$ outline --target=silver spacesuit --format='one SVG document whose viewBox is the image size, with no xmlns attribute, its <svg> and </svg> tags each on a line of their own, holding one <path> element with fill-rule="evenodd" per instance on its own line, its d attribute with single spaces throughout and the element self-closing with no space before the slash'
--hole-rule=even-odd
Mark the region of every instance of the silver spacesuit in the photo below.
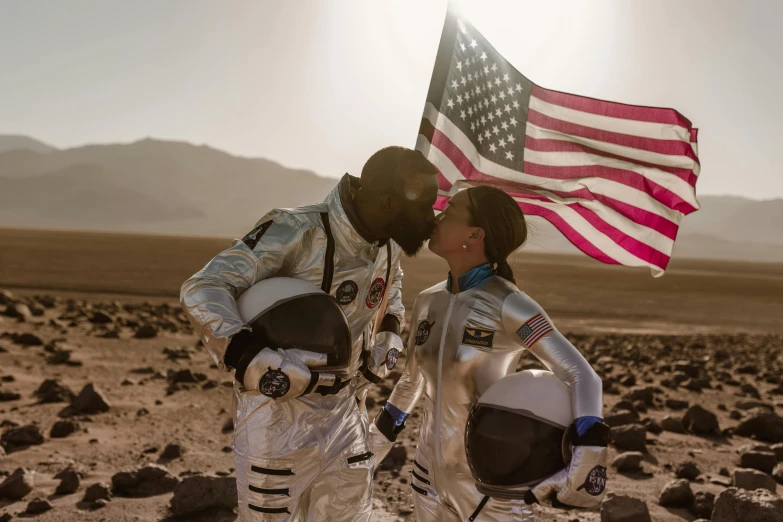
<svg viewBox="0 0 783 522">
<path fill-rule="evenodd" d="M 396 317 L 404 326 L 404 310 L 401 299 L 400 247 L 392 241 L 370 242 L 353 210 L 352 199 L 360 180 L 346 175 L 321 204 L 292 209 L 276 209 L 266 214 L 242 241 L 237 240 L 182 285 L 181 303 L 206 348 L 220 369 L 226 367 L 224 359 L 231 337 L 248 327 L 239 316 L 235 301 L 241 293 L 262 279 L 287 276 L 307 280 L 336 297 L 347 317 L 354 340 L 350 365 L 341 377 L 345 386 L 333 395 L 306 395 L 281 403 L 262 394 L 247 392 L 240 382 L 234 382 L 236 411 L 233 447 L 235 452 L 240 521 L 315 521 L 368 521 L 371 506 L 373 458 L 367 443 L 367 416 L 358 408 L 357 392 L 366 381 L 357 376 L 366 359 L 372 326 L 389 283 L 386 312 Z"/>
<path fill-rule="evenodd" d="M 571 388 L 574 417 L 600 417 L 602 413 L 602 381 L 570 342 L 554 328 L 548 316 L 538 304 L 508 281 L 494 274 L 488 264 L 460 277 L 460 293 L 450 293 L 450 279 L 424 291 L 418 296 L 412 313 L 407 365 L 388 402 L 386 409 L 411 414 L 420 396 L 424 395 L 424 411 L 411 481 L 414 492 L 415 511 L 418 522 L 451 521 L 533 521 L 532 509 L 521 500 L 501 501 L 478 493 L 466 458 L 465 427 L 470 409 L 490 385 L 514 371 L 523 352 L 526 348 Z"/>
</svg>

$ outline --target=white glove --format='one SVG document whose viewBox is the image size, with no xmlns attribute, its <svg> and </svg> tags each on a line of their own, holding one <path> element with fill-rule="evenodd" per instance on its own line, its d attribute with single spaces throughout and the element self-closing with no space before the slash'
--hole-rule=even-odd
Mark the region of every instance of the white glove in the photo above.
<svg viewBox="0 0 783 522">
<path fill-rule="evenodd" d="M 284 402 L 310 392 L 320 386 L 333 386 L 336 381 L 335 375 L 327 373 L 312 373 L 308 367 L 315 367 L 327 365 L 327 355 L 299 349 L 279 349 L 275 351 L 269 348 L 264 348 L 250 361 L 243 378 L 243 385 L 247 391 L 256 391 L 280 402 Z"/>
<path fill-rule="evenodd" d="M 368 381 L 377 383 L 386 378 L 397 363 L 404 349 L 404 344 L 399 335 L 389 331 L 383 331 L 376 335 L 374 345 L 369 352 L 365 354 L 365 366 L 363 374 Z"/>
<path fill-rule="evenodd" d="M 379 467 L 390 451 L 394 444 L 394 442 L 387 439 L 385 435 L 381 433 L 374 422 L 370 423 L 368 441 L 369 447 L 375 458 L 375 468 Z"/>
<path fill-rule="evenodd" d="M 551 494 L 556 493 L 557 501 L 568 506 L 581 507 L 591 507 L 599 505 L 605 494 L 608 451 L 606 447 L 598 446 L 572 446 L 572 458 L 568 466 L 531 489 L 532 493 L 539 502 L 548 502 Z"/>
</svg>

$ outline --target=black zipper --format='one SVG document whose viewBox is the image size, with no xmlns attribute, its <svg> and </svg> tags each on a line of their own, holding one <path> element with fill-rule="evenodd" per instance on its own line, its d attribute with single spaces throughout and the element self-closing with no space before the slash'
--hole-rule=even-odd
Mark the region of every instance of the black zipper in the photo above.
<svg viewBox="0 0 783 522">
<path fill-rule="evenodd" d="M 284 513 L 291 513 L 286 507 L 280 508 L 269 508 L 261 507 L 250 504 L 248 504 L 248 508 L 255 511 L 263 513 L 277 514 Z"/>
<path fill-rule="evenodd" d="M 477 518 L 479 514 L 485 506 L 488 501 L 490 497 L 488 496 L 484 496 L 484 497 L 472 515 L 469 517 L 469 521 L 472 522 Z"/>
</svg>

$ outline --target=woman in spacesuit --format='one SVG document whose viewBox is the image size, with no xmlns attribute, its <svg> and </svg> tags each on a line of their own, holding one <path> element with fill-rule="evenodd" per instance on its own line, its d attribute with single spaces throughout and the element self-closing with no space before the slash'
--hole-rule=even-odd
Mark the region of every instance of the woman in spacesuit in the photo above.
<svg viewBox="0 0 783 522">
<path fill-rule="evenodd" d="M 556 480 L 546 481 L 528 493 L 527 501 L 548 499 L 553 493 L 564 504 L 583 506 L 594 504 L 582 485 L 589 471 L 605 467 L 606 447 L 596 446 L 596 433 L 608 433 L 602 419 L 602 382 L 585 359 L 555 327 L 543 308 L 517 287 L 507 257 L 524 243 L 528 234 L 524 216 L 514 199 L 497 188 L 482 186 L 457 192 L 439 217 L 429 245 L 430 250 L 447 261 L 450 271 L 446 280 L 419 294 L 412 311 L 407 367 L 386 405 L 369 430 L 378 463 L 389 450 L 420 397 L 424 396 L 424 411 L 411 481 L 417 521 L 533 521 L 532 508 L 520 498 L 512 500 L 487 497 L 477 490 L 465 453 L 465 426 L 471 408 L 490 385 L 514 371 L 524 350 L 528 350 L 570 387 L 572 397 L 574 454 L 568 468 Z M 580 449 L 580 441 L 592 441 Z"/>
</svg>

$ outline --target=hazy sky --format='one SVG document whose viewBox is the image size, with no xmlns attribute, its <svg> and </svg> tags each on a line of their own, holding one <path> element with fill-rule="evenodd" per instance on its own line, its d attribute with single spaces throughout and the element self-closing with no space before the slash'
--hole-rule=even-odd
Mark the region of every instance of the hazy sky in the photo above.
<svg viewBox="0 0 783 522">
<path fill-rule="evenodd" d="M 206 144 L 238 155 L 267 157 L 289 166 L 309 168 L 327 177 L 359 172 L 366 157 L 387 144 L 414 146 L 446 9 L 446 0 L 371 1 L 367 0 L 250 1 L 100 0 L 0 0 L 0 133 L 26 134 L 61 148 L 96 142 L 130 142 L 147 136 Z M 735 194 L 758 198 L 783 197 L 783 65 L 782 1 L 654 0 L 513 1 L 465 0 L 461 3 L 469 19 L 520 72 L 543 87 L 621 102 L 676 108 L 699 127 L 701 169 L 696 194 Z"/>
</svg>

